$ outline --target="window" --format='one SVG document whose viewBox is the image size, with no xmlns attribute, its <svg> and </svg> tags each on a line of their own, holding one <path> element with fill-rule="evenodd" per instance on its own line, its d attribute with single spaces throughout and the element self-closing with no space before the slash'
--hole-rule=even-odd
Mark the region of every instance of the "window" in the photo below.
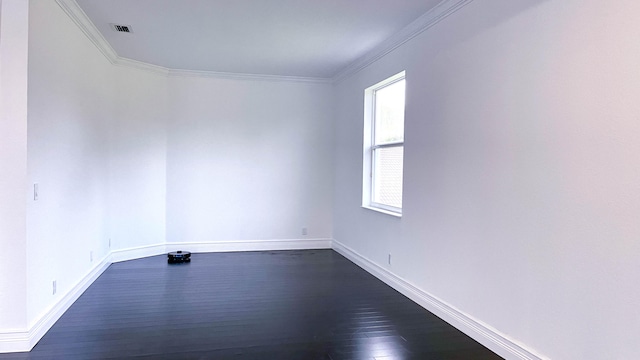
<svg viewBox="0 0 640 360">
<path fill-rule="evenodd" d="M 398 216 L 402 213 L 403 159 L 404 147 L 405 79 L 404 71 L 365 90 L 365 109 L 363 170 L 363 206 L 372 209 Z"/>
</svg>

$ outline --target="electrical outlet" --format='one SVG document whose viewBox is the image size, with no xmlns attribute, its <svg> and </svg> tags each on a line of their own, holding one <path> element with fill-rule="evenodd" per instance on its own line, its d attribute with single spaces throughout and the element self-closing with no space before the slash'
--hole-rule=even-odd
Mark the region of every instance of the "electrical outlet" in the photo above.
<svg viewBox="0 0 640 360">
<path fill-rule="evenodd" d="M 388 264 L 391 265 L 391 254 L 388 254 Z"/>
<path fill-rule="evenodd" d="M 111 237 L 110 239 L 109 237 L 108 242 L 109 249 L 111 249 Z"/>
<path fill-rule="evenodd" d="M 90 262 L 93 262 L 93 251 L 90 251 Z"/>
<path fill-rule="evenodd" d="M 307 235 L 308 233 L 308 229 L 305 227 L 303 227 L 302 230 L 302 235 Z"/>
<path fill-rule="evenodd" d="M 38 200 L 39 196 L 39 187 L 38 183 L 34 183 L 33 188 L 33 200 L 36 201 Z"/>
<path fill-rule="evenodd" d="M 52 287 L 52 294 L 55 295 L 57 291 L 57 281 L 55 280 L 53 280 Z"/>
</svg>

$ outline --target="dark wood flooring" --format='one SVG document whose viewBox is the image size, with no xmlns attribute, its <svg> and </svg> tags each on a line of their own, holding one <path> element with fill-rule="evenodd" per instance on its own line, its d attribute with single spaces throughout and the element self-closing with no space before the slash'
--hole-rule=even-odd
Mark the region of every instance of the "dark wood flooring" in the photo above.
<svg viewBox="0 0 640 360">
<path fill-rule="evenodd" d="M 111 265 L 72 306 L 29 353 L 2 354 L 0 359 L 275 359 L 386 359 L 500 359 L 497 355 L 419 306 L 332 250 L 192 254 L 192 263 L 169 265 L 163 255 Z"/>
</svg>

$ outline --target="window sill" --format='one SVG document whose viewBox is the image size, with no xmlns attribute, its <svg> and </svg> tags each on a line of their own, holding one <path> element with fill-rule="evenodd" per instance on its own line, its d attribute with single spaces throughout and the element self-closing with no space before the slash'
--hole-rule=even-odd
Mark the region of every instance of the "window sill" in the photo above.
<svg viewBox="0 0 640 360">
<path fill-rule="evenodd" d="M 366 209 L 389 215 L 399 218 L 403 217 L 402 216 L 402 213 L 386 210 L 381 208 L 364 205 L 362 206 L 365 210 Z"/>
</svg>

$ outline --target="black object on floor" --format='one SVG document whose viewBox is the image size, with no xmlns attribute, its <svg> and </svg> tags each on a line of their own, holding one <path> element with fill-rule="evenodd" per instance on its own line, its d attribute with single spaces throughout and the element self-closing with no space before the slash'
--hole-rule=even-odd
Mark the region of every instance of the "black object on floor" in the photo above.
<svg viewBox="0 0 640 360">
<path fill-rule="evenodd" d="M 384 360 L 409 359 L 500 359 L 497 355 L 391 288 L 332 250 L 289 251 L 192 254 L 195 261 L 175 267 L 166 263 L 164 255 L 112 264 L 82 295 L 29 353 L 0 355 L 0 359 L 235 359 L 277 359 Z"/>
<path fill-rule="evenodd" d="M 178 251 L 174 252 L 169 252 L 168 255 L 168 263 L 175 263 L 190 262 L 191 253 L 187 251 Z"/>
</svg>

